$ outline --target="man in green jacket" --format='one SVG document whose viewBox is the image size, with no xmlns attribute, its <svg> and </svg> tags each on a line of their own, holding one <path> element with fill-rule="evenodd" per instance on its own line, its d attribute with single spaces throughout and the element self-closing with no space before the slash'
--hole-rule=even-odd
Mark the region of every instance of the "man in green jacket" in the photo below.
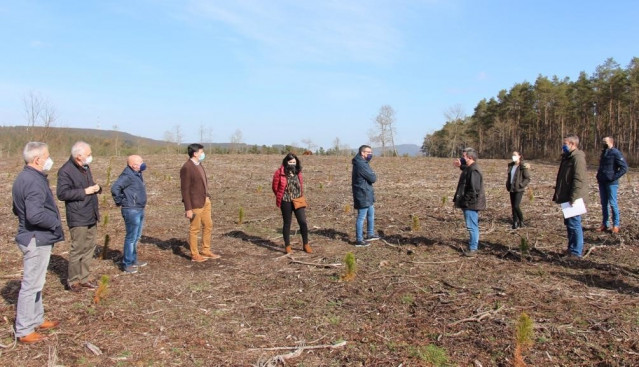
<svg viewBox="0 0 639 367">
<path fill-rule="evenodd" d="M 562 158 L 557 177 L 553 201 L 559 204 L 568 202 L 572 205 L 579 198 L 586 200 L 588 191 L 585 153 L 578 149 L 579 139 L 577 135 L 571 134 L 565 137 L 563 141 L 562 152 Z M 583 232 L 580 214 L 569 218 L 564 218 L 564 224 L 566 225 L 568 237 L 568 248 L 565 255 L 572 257 L 581 258 L 583 250 Z"/>
</svg>

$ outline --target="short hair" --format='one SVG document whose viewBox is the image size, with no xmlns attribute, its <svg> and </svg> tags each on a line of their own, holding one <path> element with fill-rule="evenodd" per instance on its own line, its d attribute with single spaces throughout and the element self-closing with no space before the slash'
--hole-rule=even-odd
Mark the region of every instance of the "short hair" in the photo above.
<svg viewBox="0 0 639 367">
<path fill-rule="evenodd" d="M 366 149 L 371 149 L 372 151 L 372 148 L 368 145 L 361 145 L 359 148 L 359 154 L 360 154 Z"/>
<path fill-rule="evenodd" d="M 26 164 L 32 163 L 35 159 L 35 158 L 39 157 L 43 154 L 43 150 L 49 146 L 45 143 L 41 142 L 28 142 L 25 146 L 23 152 L 23 158 Z"/>
<path fill-rule="evenodd" d="M 474 149 L 470 148 L 469 150 L 466 150 L 466 155 L 467 157 L 472 159 L 473 161 L 477 161 L 478 159 L 478 155 L 476 151 Z"/>
<path fill-rule="evenodd" d="M 572 143 L 576 145 L 579 145 L 579 137 L 575 134 L 569 134 L 564 137 L 564 140 L 567 140 Z"/>
<path fill-rule="evenodd" d="M 83 141 L 79 141 L 75 143 L 74 144 L 71 149 L 71 156 L 74 158 L 78 157 L 81 154 L 85 151 L 85 149 L 90 147 L 91 146 L 87 143 Z"/>
<path fill-rule="evenodd" d="M 194 144 L 190 144 L 187 148 L 187 152 L 190 158 L 192 158 L 196 152 L 197 152 L 202 149 L 204 149 L 204 147 L 202 144 L 196 143 L 192 143 Z"/>
<path fill-rule="evenodd" d="M 611 144 L 614 146 L 614 140 L 611 136 L 607 136 L 603 138 L 605 139 L 603 140 L 607 139 L 610 143 Z"/>
</svg>

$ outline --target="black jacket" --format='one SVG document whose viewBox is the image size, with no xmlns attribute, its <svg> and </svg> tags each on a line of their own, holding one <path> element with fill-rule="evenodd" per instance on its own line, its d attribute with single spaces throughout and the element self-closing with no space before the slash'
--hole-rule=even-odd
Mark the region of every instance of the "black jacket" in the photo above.
<svg viewBox="0 0 639 367">
<path fill-rule="evenodd" d="M 358 153 L 352 160 L 353 167 L 352 172 L 352 190 L 354 202 L 354 208 L 359 209 L 366 208 L 373 205 L 375 201 L 374 190 L 372 185 L 376 182 L 377 177 L 367 161 Z"/>
<path fill-rule="evenodd" d="M 34 236 L 36 240 L 36 246 L 54 245 L 53 244 L 64 240 L 64 236 L 61 223 L 60 214 L 53 196 L 46 174 L 43 173 L 29 166 L 25 166 L 23 170 L 17 177 L 13 185 L 12 191 L 13 201 L 13 212 L 18 218 L 18 232 L 15 239 L 18 244 L 26 247 Z"/>
<path fill-rule="evenodd" d="M 97 223 L 99 219 L 98 198 L 96 194 L 86 195 L 85 190 L 87 187 L 95 185 L 92 175 L 91 170 L 89 166 L 78 166 L 72 156 L 58 171 L 57 191 L 56 191 L 58 199 L 65 202 L 67 223 L 70 228 L 81 226 L 91 226 Z"/>
<path fill-rule="evenodd" d="M 529 183 L 530 181 L 530 174 L 529 170 L 530 166 L 529 164 L 522 161 L 518 166 L 515 172 L 514 182 L 511 183 L 512 176 L 511 178 L 512 169 L 516 162 L 512 162 L 508 164 L 508 169 L 507 176 L 506 187 L 509 192 L 523 192 Z"/>
<path fill-rule="evenodd" d="M 455 207 L 463 209 L 480 210 L 486 209 L 486 198 L 483 185 L 483 176 L 476 162 L 469 166 L 465 166 L 460 176 L 455 194 L 453 199 Z"/>
<path fill-rule="evenodd" d="M 125 208 L 144 208 L 147 202 L 147 198 L 145 185 L 142 174 L 141 172 L 137 172 L 127 166 L 116 181 L 111 187 L 112 196 L 116 205 Z"/>
<path fill-rule="evenodd" d="M 617 148 L 613 147 L 614 148 L 605 149 L 600 156 L 600 161 L 596 177 L 599 183 L 606 183 L 613 184 L 617 183 L 618 179 L 624 175 L 627 171 L 627 164 L 621 152 Z"/>
</svg>

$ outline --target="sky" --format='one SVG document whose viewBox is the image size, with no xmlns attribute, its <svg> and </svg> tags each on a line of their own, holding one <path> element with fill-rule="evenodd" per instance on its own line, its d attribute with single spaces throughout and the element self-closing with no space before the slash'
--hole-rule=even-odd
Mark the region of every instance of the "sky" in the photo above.
<svg viewBox="0 0 639 367">
<path fill-rule="evenodd" d="M 576 80 L 581 71 L 590 75 L 610 57 L 626 69 L 633 57 L 639 56 L 639 1 L 610 1 L 376 0 L 217 0 L 145 0 L 61 1 L 0 0 L 0 126 L 26 125 L 24 100 L 30 95 L 38 95 L 57 111 L 55 126 L 112 129 L 161 140 L 179 127 L 183 142 L 229 142 L 233 136 L 250 145 L 292 144 L 331 148 L 336 140 L 352 149 L 369 142 L 369 135 L 381 107 L 388 104 L 395 110 L 396 144 L 422 144 L 425 135 L 443 127 L 448 112 L 455 110 L 471 115 L 478 102 L 524 81 L 533 83 L 539 75 Z"/>
</svg>

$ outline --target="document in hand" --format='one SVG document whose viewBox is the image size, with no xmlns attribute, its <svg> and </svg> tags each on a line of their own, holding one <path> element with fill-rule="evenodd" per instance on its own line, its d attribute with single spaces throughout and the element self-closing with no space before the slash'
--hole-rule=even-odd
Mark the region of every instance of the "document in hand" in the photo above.
<svg viewBox="0 0 639 367">
<path fill-rule="evenodd" d="M 564 218 L 569 218 L 580 215 L 585 214 L 587 211 L 585 204 L 582 198 L 574 200 L 576 201 L 572 205 L 568 202 L 561 203 L 561 206 Z"/>
</svg>

